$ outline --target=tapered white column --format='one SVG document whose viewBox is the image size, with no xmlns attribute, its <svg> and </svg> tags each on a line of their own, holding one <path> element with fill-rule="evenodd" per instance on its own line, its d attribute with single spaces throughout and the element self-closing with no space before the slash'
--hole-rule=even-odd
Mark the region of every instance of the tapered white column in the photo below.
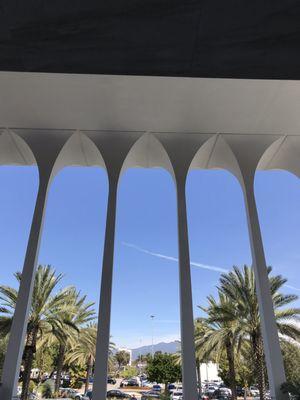
<svg viewBox="0 0 300 400">
<path fill-rule="evenodd" d="M 198 399 L 196 369 L 195 351 L 194 336 L 194 324 L 191 279 L 189 250 L 188 233 L 185 189 L 185 178 L 177 179 L 176 185 L 177 187 L 177 202 L 178 224 L 179 261 L 179 279 L 180 301 L 181 338 L 182 365 L 183 387 L 183 391 L 184 399 L 189 400 Z"/>
<path fill-rule="evenodd" d="M 86 132 L 86 134 L 95 144 L 104 160 L 108 176 L 109 184 L 109 189 L 104 247 L 100 298 L 98 320 L 98 326 L 96 348 L 96 352 L 95 369 L 93 387 L 93 399 L 98 400 L 106 400 L 107 383 L 108 361 L 110 334 L 111 302 L 112 290 L 114 251 L 115 228 L 116 214 L 116 202 L 118 181 L 121 173 L 123 164 L 132 146 L 142 133 L 137 132 L 126 134 L 120 132 L 112 134 L 111 132 L 102 132 L 98 133 L 92 132 Z"/>
<path fill-rule="evenodd" d="M 267 268 L 261 234 L 257 210 L 254 193 L 254 176 L 245 181 L 244 192 L 247 215 L 249 233 L 250 237 L 253 265 L 255 275 L 256 289 L 259 306 L 262 335 L 270 389 L 272 398 L 277 400 L 289 398 L 288 396 L 282 393 L 280 389 L 281 384 L 285 382 L 285 371 L 280 346 L 277 327 L 275 318 L 272 298 L 270 290 Z"/>
<path fill-rule="evenodd" d="M 24 346 L 28 317 L 30 308 L 38 254 L 47 196 L 47 191 L 49 180 L 49 174 L 41 178 L 34 212 L 26 253 L 15 311 L 11 328 L 7 350 L 3 368 L 1 394 L 1 400 L 11 400 L 16 393 L 17 385 Z"/>
<path fill-rule="evenodd" d="M 109 181 L 109 191 L 107 211 L 105 237 L 103 257 L 102 275 L 98 320 L 98 328 L 96 348 L 96 354 L 95 369 L 93 387 L 93 398 L 99 400 L 106 400 L 108 363 L 110 335 L 111 305 L 113 270 L 114 252 L 115 229 L 116 215 L 116 206 L 117 188 L 118 178 L 111 178 Z"/>
</svg>

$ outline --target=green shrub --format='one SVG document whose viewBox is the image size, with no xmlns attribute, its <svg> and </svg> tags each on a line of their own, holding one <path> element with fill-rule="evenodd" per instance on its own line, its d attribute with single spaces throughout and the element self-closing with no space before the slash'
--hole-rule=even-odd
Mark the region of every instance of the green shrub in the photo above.
<svg viewBox="0 0 300 400">
<path fill-rule="evenodd" d="M 125 378 L 130 378 L 137 375 L 138 373 L 138 371 L 136 367 L 132 366 L 126 366 L 123 372 L 122 371 L 122 376 Z"/>
<path fill-rule="evenodd" d="M 160 400 L 170 400 L 170 395 L 168 394 L 161 394 L 160 396 Z"/>
<path fill-rule="evenodd" d="M 32 393 L 33 393 L 36 388 L 36 385 L 34 381 L 30 380 L 29 385 L 29 392 Z"/>
</svg>

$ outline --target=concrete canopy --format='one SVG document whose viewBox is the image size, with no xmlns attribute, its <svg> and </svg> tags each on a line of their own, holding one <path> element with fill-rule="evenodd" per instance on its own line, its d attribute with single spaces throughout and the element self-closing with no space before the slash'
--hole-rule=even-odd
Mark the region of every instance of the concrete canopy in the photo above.
<svg viewBox="0 0 300 400">
<path fill-rule="evenodd" d="M 240 143 L 238 146 L 246 145 L 247 137 L 255 135 L 257 142 L 265 141 L 264 137 L 270 135 L 275 139 L 267 142 L 272 147 L 257 164 L 260 169 L 283 168 L 299 175 L 298 150 L 300 146 L 300 85 L 299 81 L 251 80 L 158 77 L 51 74 L 0 72 L 0 124 L 3 134 L 1 139 L 4 156 L 0 159 L 0 163 L 9 163 L 8 156 L 12 151 L 7 152 L 8 140 L 7 132 L 11 132 L 9 142 L 10 149 L 15 148 L 11 163 L 27 164 L 34 163 L 34 157 L 24 148 L 10 138 L 24 135 L 30 131 L 30 135 L 43 135 L 43 131 L 52 136 L 63 134 L 69 136 L 81 129 L 81 142 L 77 132 L 77 141 L 73 138 L 72 155 L 64 152 L 66 159 L 62 161 L 62 165 L 72 165 L 80 163 L 84 165 L 104 165 L 103 160 L 97 158 L 96 149 L 82 134 L 92 139 L 98 135 L 134 134 L 137 139 L 146 133 L 158 137 L 180 135 L 192 134 L 199 137 L 199 149 L 203 143 L 204 135 L 208 138 L 215 135 L 232 137 L 231 142 Z M 150 165 L 156 160 L 158 166 L 166 166 L 165 161 L 157 159 L 157 148 L 144 138 L 136 147 L 133 165 L 145 166 L 145 160 L 151 160 Z M 214 144 L 214 139 L 206 145 L 213 147 L 214 154 L 210 156 L 210 162 L 231 170 L 233 160 L 229 161 L 220 139 Z M 201 162 L 193 161 L 192 168 L 212 168 L 209 164 L 205 164 L 205 155 Z"/>
</svg>

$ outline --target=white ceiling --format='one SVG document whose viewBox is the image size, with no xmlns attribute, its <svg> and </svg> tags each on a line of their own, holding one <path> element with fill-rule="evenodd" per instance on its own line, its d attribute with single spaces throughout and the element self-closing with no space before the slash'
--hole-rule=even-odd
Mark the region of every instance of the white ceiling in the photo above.
<svg viewBox="0 0 300 400">
<path fill-rule="evenodd" d="M 300 135 L 300 81 L 217 79 L 154 77 L 57 74 L 0 72 L 0 127 L 19 128 L 37 128 L 128 131 L 167 132 L 174 132 L 260 134 Z"/>
</svg>

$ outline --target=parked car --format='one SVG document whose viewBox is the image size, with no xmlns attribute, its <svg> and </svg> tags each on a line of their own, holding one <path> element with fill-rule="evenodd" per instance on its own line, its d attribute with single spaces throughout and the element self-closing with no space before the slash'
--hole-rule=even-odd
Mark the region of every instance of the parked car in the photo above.
<svg viewBox="0 0 300 400">
<path fill-rule="evenodd" d="M 236 393 L 238 397 L 244 397 L 245 391 L 245 389 L 240 386 L 237 386 L 236 389 Z"/>
<path fill-rule="evenodd" d="M 39 400 L 39 398 L 36 393 L 31 392 L 30 394 L 29 392 L 28 399 L 29 400 Z"/>
<path fill-rule="evenodd" d="M 109 390 L 107 393 L 107 398 L 118 398 L 116 399 L 129 398 L 130 400 L 131 396 L 131 395 L 120 390 Z"/>
<path fill-rule="evenodd" d="M 123 387 L 128 386 L 128 379 L 123 379 L 120 384 L 120 387 Z"/>
<path fill-rule="evenodd" d="M 183 396 L 183 392 L 181 391 L 174 391 L 173 393 L 172 391 L 171 397 L 170 395 L 171 400 L 182 400 Z"/>
<path fill-rule="evenodd" d="M 90 390 L 91 391 L 87 391 L 84 396 L 88 399 L 91 400 L 92 400 L 92 391 Z"/>
<path fill-rule="evenodd" d="M 61 388 L 60 390 L 60 394 L 62 398 L 68 398 L 76 400 L 89 400 L 86 396 L 80 393 L 76 390 L 72 388 Z"/>
<path fill-rule="evenodd" d="M 250 386 L 248 392 L 250 396 L 255 397 L 259 396 L 259 391 L 257 387 L 255 386 Z"/>
<path fill-rule="evenodd" d="M 213 397 L 216 399 L 223 400 L 227 400 L 231 399 L 232 395 L 232 393 L 230 389 L 225 387 L 223 387 L 218 389 L 214 392 Z"/>
<path fill-rule="evenodd" d="M 135 387 L 139 387 L 139 383 L 137 379 L 136 378 L 132 378 L 128 380 L 127 386 Z"/>
<path fill-rule="evenodd" d="M 214 385 L 208 385 L 205 390 L 205 394 L 206 394 L 211 398 L 212 398 L 215 392 L 215 391 L 219 388 Z"/>
<path fill-rule="evenodd" d="M 201 398 L 201 400 L 209 400 L 209 396 L 206 395 L 202 395 Z"/>
<path fill-rule="evenodd" d="M 114 384 L 112 385 L 116 384 L 116 379 L 112 377 L 108 376 L 107 379 L 107 383 L 110 384 Z"/>
<path fill-rule="evenodd" d="M 141 398 L 141 400 L 145 400 L 160 399 L 160 394 L 156 391 L 151 391 L 147 392 L 143 392 Z"/>
<path fill-rule="evenodd" d="M 174 384 L 169 384 L 168 386 L 168 390 L 170 394 L 176 390 L 176 385 Z"/>
<path fill-rule="evenodd" d="M 141 383 L 142 386 L 145 387 L 149 387 L 150 388 L 152 384 L 152 383 L 147 380 L 143 380 Z"/>
<path fill-rule="evenodd" d="M 161 392 L 162 388 L 159 384 L 154 384 L 152 388 L 153 391 Z"/>
</svg>

